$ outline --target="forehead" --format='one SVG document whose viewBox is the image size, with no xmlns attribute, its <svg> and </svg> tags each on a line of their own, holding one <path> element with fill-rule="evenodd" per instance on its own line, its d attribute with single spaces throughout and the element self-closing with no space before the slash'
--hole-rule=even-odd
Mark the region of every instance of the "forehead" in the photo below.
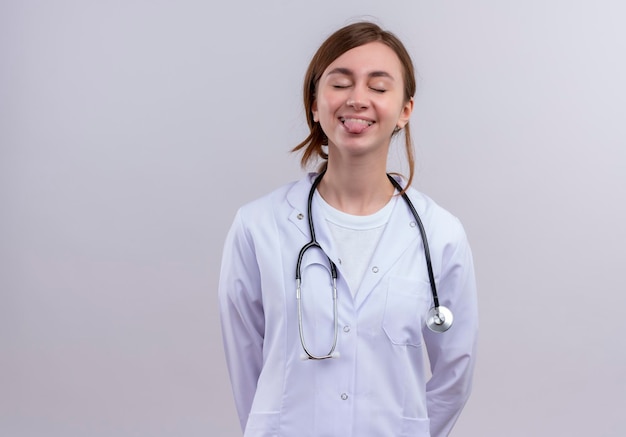
<svg viewBox="0 0 626 437">
<path fill-rule="evenodd" d="M 347 51 L 334 60 L 324 71 L 323 76 L 327 76 L 330 73 L 337 70 L 349 70 L 353 75 L 366 74 L 373 72 L 385 72 L 394 78 L 402 78 L 403 68 L 399 58 L 395 52 L 388 46 L 381 42 L 372 42 L 354 48 Z"/>
</svg>

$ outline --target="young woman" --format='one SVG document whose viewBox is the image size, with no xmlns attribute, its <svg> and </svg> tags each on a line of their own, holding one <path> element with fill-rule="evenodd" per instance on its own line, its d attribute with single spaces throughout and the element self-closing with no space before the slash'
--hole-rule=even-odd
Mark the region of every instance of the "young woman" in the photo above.
<svg viewBox="0 0 626 437">
<path fill-rule="evenodd" d="M 448 436 L 470 393 L 477 331 L 477 308 L 472 256 L 460 221 L 410 186 L 413 175 L 413 154 L 408 122 L 412 111 L 415 82 L 413 66 L 405 47 L 394 35 L 367 21 L 345 26 L 329 37 L 314 55 L 304 81 L 304 103 L 311 135 L 293 150 L 303 151 L 302 165 L 321 160 L 320 170 L 239 209 L 225 244 L 219 289 L 224 346 L 241 426 L 246 437 L 294 437 L 351 436 L 355 437 Z M 403 131 L 410 172 L 408 180 L 387 174 L 387 157 L 392 137 Z"/>
</svg>

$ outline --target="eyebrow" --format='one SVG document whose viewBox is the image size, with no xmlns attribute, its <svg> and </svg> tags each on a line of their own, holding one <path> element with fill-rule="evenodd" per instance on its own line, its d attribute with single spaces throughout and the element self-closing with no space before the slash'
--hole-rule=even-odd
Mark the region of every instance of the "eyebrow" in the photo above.
<svg viewBox="0 0 626 437">
<path fill-rule="evenodd" d="M 335 74 L 347 75 L 348 76 L 353 76 L 354 74 L 351 69 L 339 67 L 328 72 L 328 76 Z M 369 77 L 384 77 L 393 80 L 395 79 L 388 73 L 384 71 L 374 71 L 368 74 Z"/>
</svg>

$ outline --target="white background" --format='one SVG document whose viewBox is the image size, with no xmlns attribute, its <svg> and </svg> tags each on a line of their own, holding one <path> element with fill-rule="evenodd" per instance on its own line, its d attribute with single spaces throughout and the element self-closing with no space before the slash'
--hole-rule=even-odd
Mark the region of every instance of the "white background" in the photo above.
<svg viewBox="0 0 626 437">
<path fill-rule="evenodd" d="M 292 2 L 285 0 L 216 2 L 185 0 L 71 1 L 3 0 L 0 4 L 0 435 L 14 437 L 239 436 L 222 350 L 216 304 L 216 287 L 223 239 L 238 206 L 302 175 L 297 158 L 287 152 L 306 135 L 301 98 L 301 80 L 312 53 L 332 30 L 367 14 L 405 40 L 420 73 L 417 106 L 412 122 L 418 160 L 417 186 L 463 220 L 474 250 L 480 296 L 481 339 L 474 393 L 453 434 L 461 437 L 572 436 L 616 437 L 626 435 L 625 277 L 626 167 L 626 7 L 622 1 L 547 0 L 351 1 Z"/>
</svg>

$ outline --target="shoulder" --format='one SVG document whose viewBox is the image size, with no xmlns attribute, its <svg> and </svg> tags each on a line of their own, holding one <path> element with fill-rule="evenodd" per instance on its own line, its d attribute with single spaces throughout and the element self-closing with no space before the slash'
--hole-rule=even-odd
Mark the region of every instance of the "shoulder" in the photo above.
<svg viewBox="0 0 626 437">
<path fill-rule="evenodd" d="M 299 180 L 293 181 L 279 187 L 264 195 L 241 206 L 238 210 L 235 219 L 247 228 L 266 226 L 269 220 L 274 221 L 287 218 L 292 214 L 294 210 L 305 211 L 307 198 L 311 185 L 311 175 L 307 175 Z"/>
<path fill-rule="evenodd" d="M 306 195 L 311 185 L 310 176 L 308 175 L 299 180 L 292 181 L 281 186 L 262 196 L 243 205 L 239 209 L 239 214 L 253 215 L 272 213 L 285 204 L 299 203 L 303 197 L 306 203 Z M 290 205 L 295 207 L 299 205 Z"/>
<path fill-rule="evenodd" d="M 459 218 L 446 209 L 441 206 L 426 194 L 411 187 L 407 190 L 407 194 L 414 205 L 421 219 L 429 239 L 441 246 L 466 244 L 467 237 L 463 226 Z"/>
<path fill-rule="evenodd" d="M 246 203 L 239 208 L 238 215 L 251 216 L 252 217 L 272 212 L 274 208 L 284 202 L 287 194 L 296 182 L 291 182 L 289 183 L 277 188 L 266 194 L 258 198 Z"/>
<path fill-rule="evenodd" d="M 412 186 L 410 186 L 405 190 L 407 195 L 423 222 L 432 220 L 441 221 L 451 225 L 460 224 L 459 220 L 451 213 L 436 202 L 426 194 Z M 406 186 L 406 179 L 398 174 L 394 173 L 390 175 L 395 179 L 398 184 L 397 186 Z"/>
<path fill-rule="evenodd" d="M 461 226 L 460 220 L 452 213 L 440 205 L 430 197 L 424 193 L 412 187 L 407 190 L 407 193 L 419 214 L 424 216 L 429 221 L 433 221 L 454 227 L 457 226 Z"/>
</svg>

